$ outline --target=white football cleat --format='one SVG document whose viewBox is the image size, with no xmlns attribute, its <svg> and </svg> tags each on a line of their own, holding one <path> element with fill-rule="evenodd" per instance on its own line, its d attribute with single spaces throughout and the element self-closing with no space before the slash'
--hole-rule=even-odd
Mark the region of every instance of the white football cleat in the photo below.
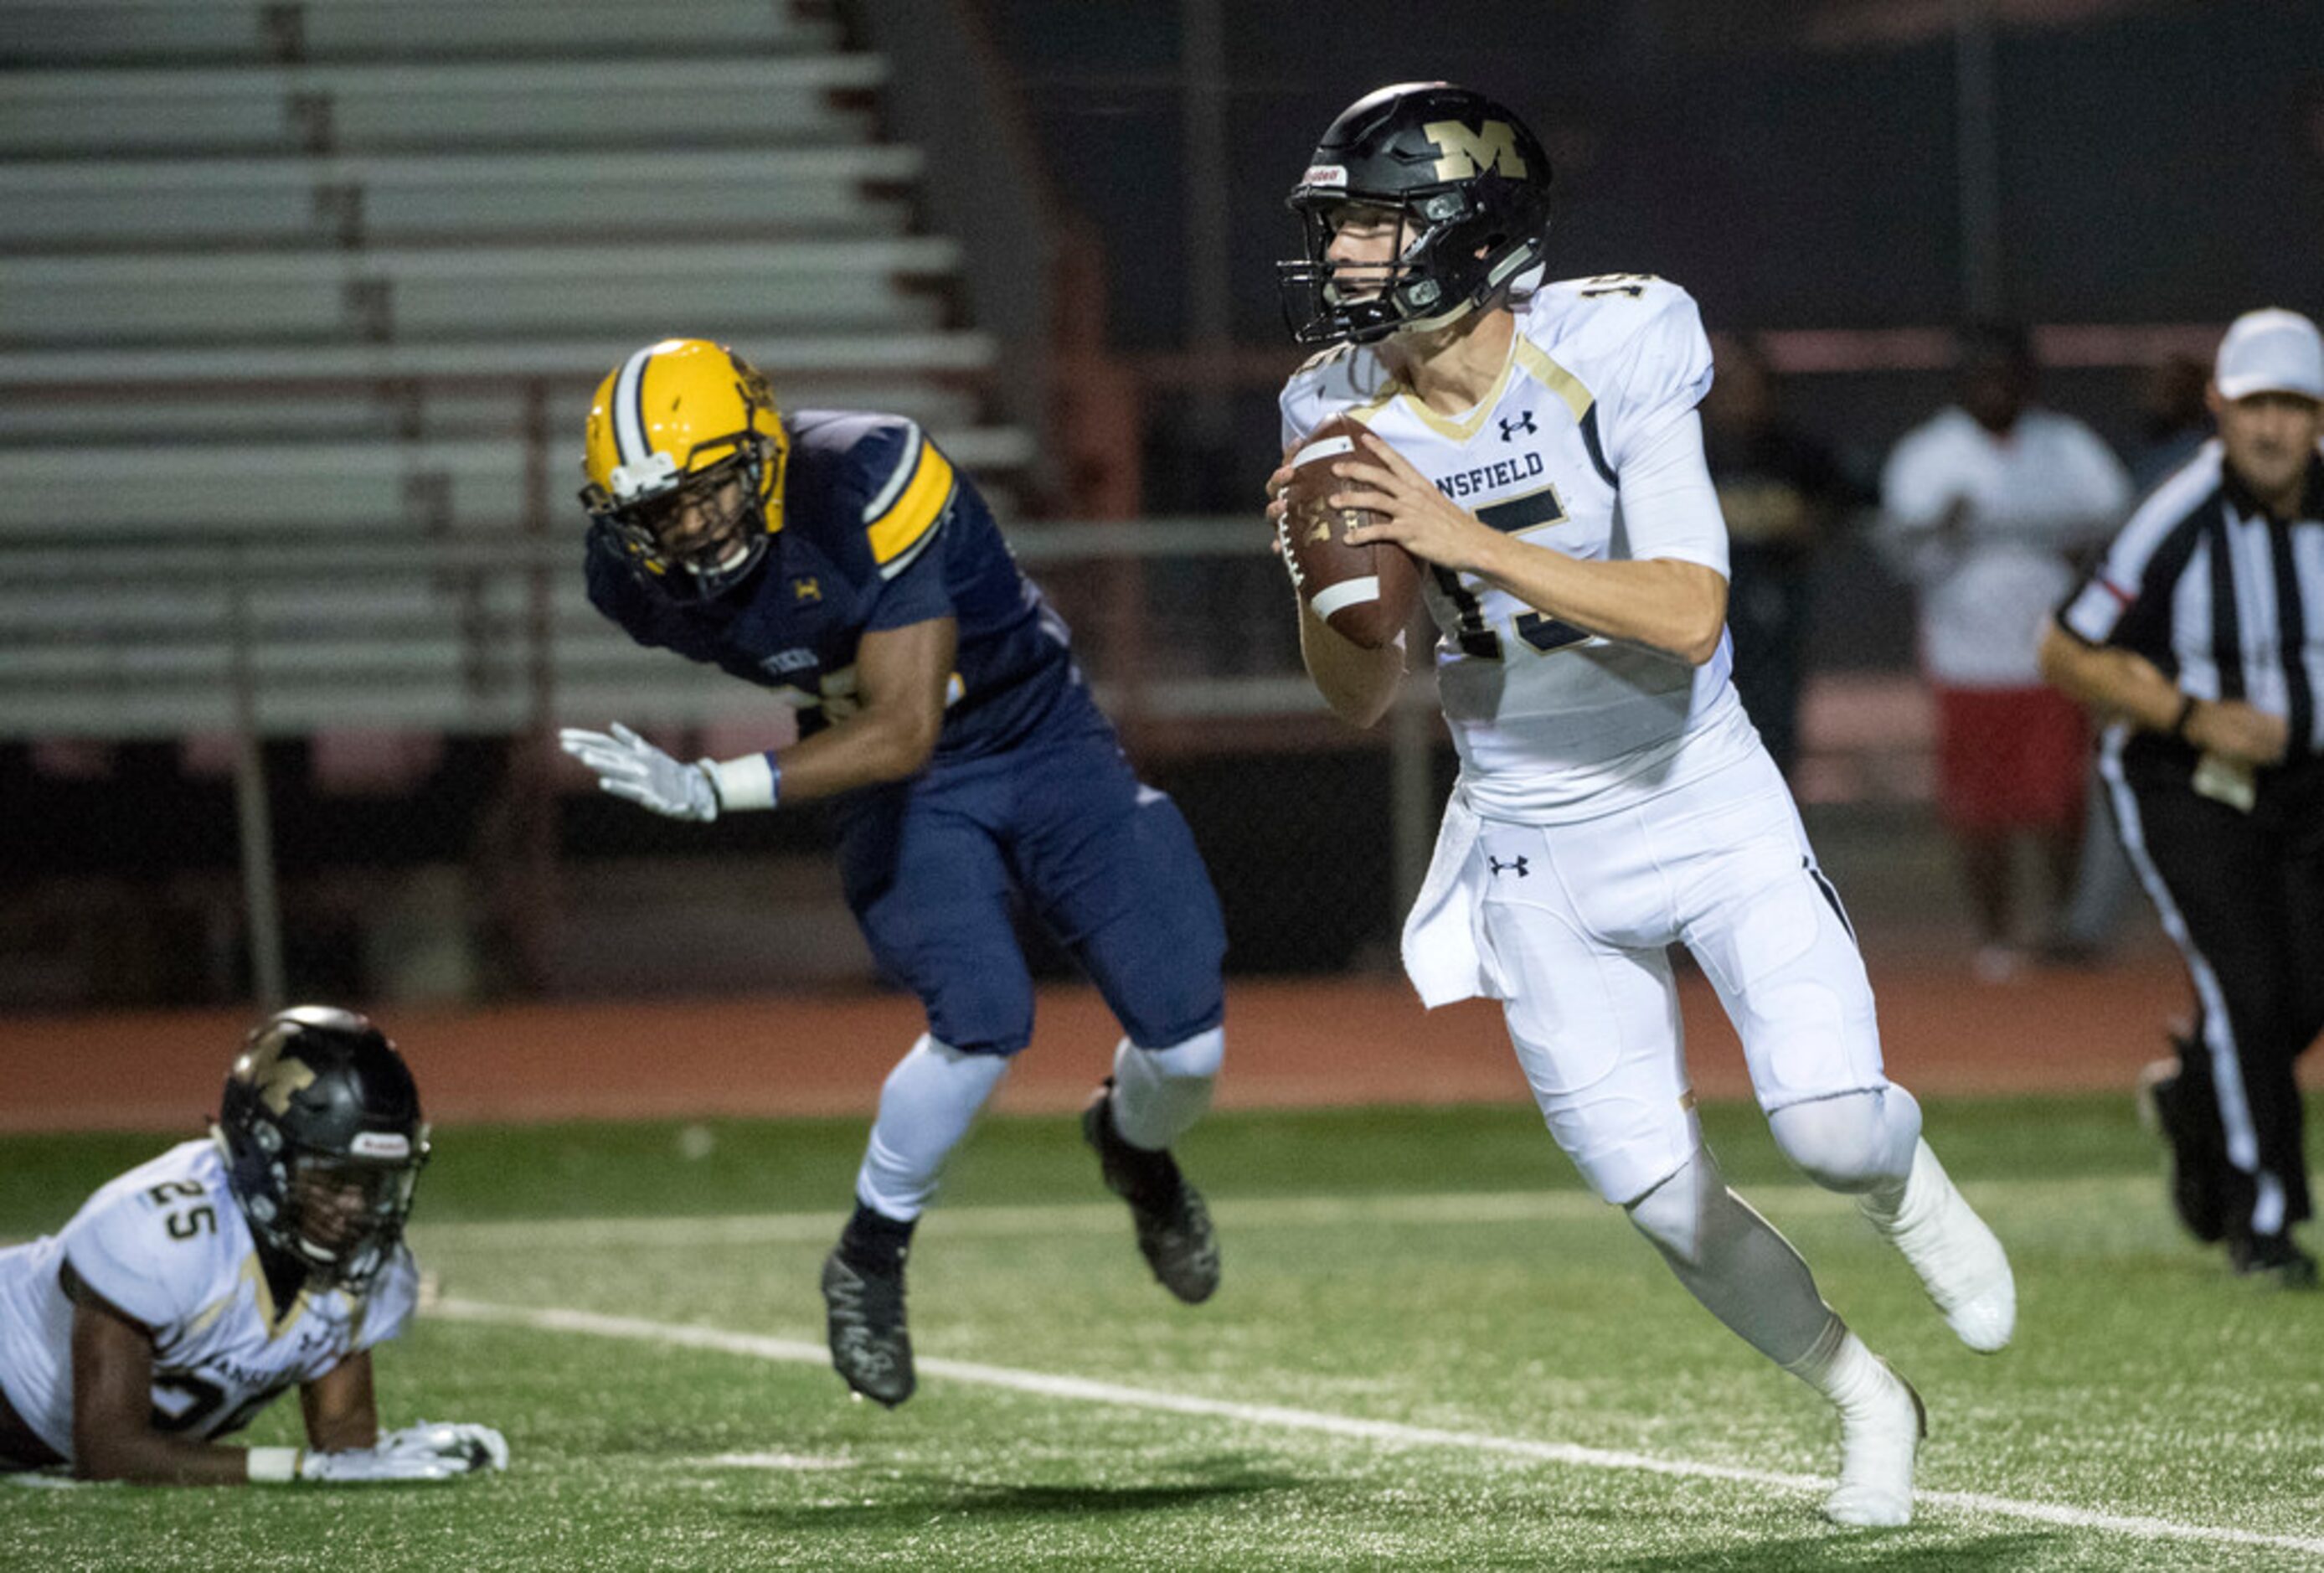
<svg viewBox="0 0 2324 1573">
<path fill-rule="evenodd" d="M 1898 1247 L 1960 1341 L 1975 1351 L 1993 1354 L 2008 1345 L 2015 1331 L 2015 1308 L 2014 1276 L 2006 1253 L 1996 1235 L 1958 1191 L 1925 1140 L 1919 1141 L 1901 1201 L 1892 1216 L 1868 1197 L 1859 1198 L 1859 1208 L 1877 1230 Z"/>
<path fill-rule="evenodd" d="M 1842 1458 L 1839 1484 L 1822 1504 L 1823 1515 L 1834 1523 L 1852 1527 L 1901 1527 L 1910 1523 L 1913 1513 L 1913 1485 L 1917 1449 L 1927 1430 L 1925 1409 L 1915 1389 L 1876 1356 L 1870 1363 L 1877 1374 L 1867 1391 L 1839 1405 L 1842 1422 Z"/>
</svg>

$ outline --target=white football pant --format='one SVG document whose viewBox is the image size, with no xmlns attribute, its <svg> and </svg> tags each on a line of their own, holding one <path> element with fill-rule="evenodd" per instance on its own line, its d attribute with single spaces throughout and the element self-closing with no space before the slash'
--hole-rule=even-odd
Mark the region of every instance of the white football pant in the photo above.
<svg viewBox="0 0 2324 1573">
<path fill-rule="evenodd" d="M 1775 1121 L 1779 1142 L 1789 1125 L 1816 1138 L 1792 1156 L 1821 1183 L 1855 1189 L 1903 1181 L 1919 1131 L 1918 1106 L 1885 1078 L 1869 983 L 1850 928 L 1814 860 L 1785 783 L 1762 750 L 1637 807 L 1552 828 L 1486 820 L 1472 856 L 1488 864 L 1478 930 L 1487 965 L 1503 987 L 1507 1024 L 1523 1069 L 1552 1133 L 1599 1195 L 1615 1203 L 1631 1203 L 1687 1164 L 1700 1141 L 1685 1065 L 1677 991 L 1665 947 L 1684 942 L 1712 985 L 1740 1038 L 1757 1098 L 1767 1113 L 1828 1099 L 1849 1130 L 1824 1131 L 1829 1121 Z"/>
</svg>

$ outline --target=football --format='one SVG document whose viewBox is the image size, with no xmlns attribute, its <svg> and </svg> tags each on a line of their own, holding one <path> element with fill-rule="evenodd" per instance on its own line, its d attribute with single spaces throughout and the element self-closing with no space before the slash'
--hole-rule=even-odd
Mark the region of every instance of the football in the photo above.
<svg viewBox="0 0 2324 1573">
<path fill-rule="evenodd" d="M 1376 649 L 1391 643 L 1411 620 L 1419 591 L 1416 561 L 1400 546 L 1389 541 L 1348 545 L 1346 532 L 1377 519 L 1370 510 L 1329 507 L 1325 498 L 1347 485 L 1331 473 L 1333 463 L 1359 451 L 1356 438 L 1366 429 L 1342 414 L 1319 424 L 1294 452 L 1282 536 L 1286 560 L 1299 594 L 1334 632 L 1364 648 Z"/>
</svg>

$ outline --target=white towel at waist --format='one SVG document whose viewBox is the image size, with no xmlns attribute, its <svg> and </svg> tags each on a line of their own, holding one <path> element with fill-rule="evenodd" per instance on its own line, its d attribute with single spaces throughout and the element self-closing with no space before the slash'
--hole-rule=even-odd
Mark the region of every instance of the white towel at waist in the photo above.
<svg viewBox="0 0 2324 1573">
<path fill-rule="evenodd" d="M 1486 876 L 1481 859 L 1475 856 L 1481 824 L 1457 785 L 1447 805 L 1429 870 L 1403 929 L 1401 948 L 1406 973 L 1426 1007 L 1432 1008 L 1474 997 L 1508 998 L 1481 935 L 1481 903 Z"/>
</svg>

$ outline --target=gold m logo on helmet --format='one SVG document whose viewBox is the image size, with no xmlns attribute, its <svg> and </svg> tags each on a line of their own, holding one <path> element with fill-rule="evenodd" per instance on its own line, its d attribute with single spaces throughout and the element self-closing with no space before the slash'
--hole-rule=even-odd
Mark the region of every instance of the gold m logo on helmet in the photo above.
<svg viewBox="0 0 2324 1573">
<path fill-rule="evenodd" d="M 1508 121 L 1487 121 L 1477 133 L 1457 120 L 1426 123 L 1421 129 L 1440 153 L 1434 170 L 1439 180 L 1466 180 L 1489 171 L 1512 180 L 1523 180 L 1528 173 L 1526 162 L 1516 148 L 1516 130 Z"/>
<path fill-rule="evenodd" d="M 300 1059 L 283 1059 L 280 1044 L 269 1044 L 248 1054 L 237 1068 L 256 1087 L 261 1102 L 278 1116 L 286 1114 L 290 1101 L 299 1092 L 317 1079 L 317 1072 Z"/>
</svg>

